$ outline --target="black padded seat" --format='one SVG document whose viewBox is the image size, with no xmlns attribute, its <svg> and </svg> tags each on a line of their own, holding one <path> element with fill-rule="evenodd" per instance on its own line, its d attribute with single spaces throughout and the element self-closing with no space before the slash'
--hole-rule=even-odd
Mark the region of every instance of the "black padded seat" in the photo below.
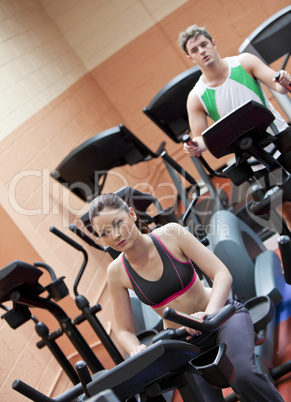
<svg viewBox="0 0 291 402">
<path fill-rule="evenodd" d="M 38 282 L 39 278 L 44 273 L 37 268 L 27 263 L 17 260 L 4 267 L 0 271 L 0 302 L 4 301 L 9 300 L 9 293 L 14 290 L 20 287 L 25 287 L 26 292 L 37 295 L 44 291 L 44 289 Z"/>
</svg>

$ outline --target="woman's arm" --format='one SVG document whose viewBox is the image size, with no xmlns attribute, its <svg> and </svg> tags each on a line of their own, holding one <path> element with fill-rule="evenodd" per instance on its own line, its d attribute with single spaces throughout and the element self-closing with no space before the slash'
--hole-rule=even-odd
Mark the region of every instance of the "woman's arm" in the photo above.
<svg viewBox="0 0 291 402">
<path fill-rule="evenodd" d="M 120 263 L 117 259 L 110 264 L 107 270 L 107 280 L 112 301 L 115 319 L 117 326 L 117 337 L 120 344 L 125 351 L 131 356 L 146 348 L 146 346 L 141 344 L 135 334 L 132 309 L 129 294 L 127 288 L 123 286 L 120 272 Z"/>
<path fill-rule="evenodd" d="M 216 256 L 187 230 L 179 225 L 176 225 L 181 227 L 176 229 L 176 233 L 178 244 L 184 254 L 196 264 L 213 282 L 211 296 L 208 304 L 205 310 L 205 313 L 210 314 L 215 312 L 224 306 L 227 299 L 228 299 L 232 283 L 232 276 L 227 268 L 220 259 Z M 181 234 L 177 236 L 177 230 Z"/>
<path fill-rule="evenodd" d="M 244 69 L 254 78 L 259 80 L 270 88 L 279 93 L 284 94 L 288 93 L 287 85 L 289 85 L 291 80 L 291 75 L 287 71 L 283 70 L 280 71 L 280 77 L 278 82 L 274 79 L 275 71 L 267 65 L 261 60 L 256 56 L 249 53 L 241 53 L 238 57 L 241 64 Z"/>
</svg>

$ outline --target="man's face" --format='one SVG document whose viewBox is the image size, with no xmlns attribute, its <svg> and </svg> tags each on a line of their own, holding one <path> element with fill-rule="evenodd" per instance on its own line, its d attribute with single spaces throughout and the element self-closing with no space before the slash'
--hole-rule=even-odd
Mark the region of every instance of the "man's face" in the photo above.
<svg viewBox="0 0 291 402">
<path fill-rule="evenodd" d="M 212 63 L 217 53 L 216 50 L 216 46 L 214 40 L 212 41 L 201 34 L 196 38 L 192 38 L 188 40 L 186 46 L 188 53 L 188 57 L 194 62 L 192 63 L 196 63 L 201 67 L 206 66 Z"/>
</svg>

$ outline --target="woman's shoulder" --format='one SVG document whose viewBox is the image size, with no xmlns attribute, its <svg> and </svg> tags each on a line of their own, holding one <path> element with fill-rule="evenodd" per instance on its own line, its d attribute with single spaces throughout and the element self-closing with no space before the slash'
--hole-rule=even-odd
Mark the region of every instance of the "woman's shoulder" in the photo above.
<svg viewBox="0 0 291 402">
<path fill-rule="evenodd" d="M 121 253 L 118 257 L 111 262 L 110 263 L 107 269 L 107 277 L 113 276 L 113 277 L 117 275 L 120 271 L 121 268 L 123 264 L 122 259 L 122 255 Z"/>
<path fill-rule="evenodd" d="M 155 229 L 153 232 L 162 241 L 169 246 L 177 247 L 184 250 L 186 246 L 192 249 L 202 246 L 199 240 L 186 228 L 178 223 L 172 222 L 165 225 L 160 228 Z"/>
<path fill-rule="evenodd" d="M 116 298 L 120 300 L 126 293 L 127 295 L 127 290 L 130 286 L 126 272 L 123 267 L 122 257 L 121 253 L 117 258 L 110 263 L 107 269 L 107 282 L 109 289 L 110 293 Z"/>
<path fill-rule="evenodd" d="M 177 236 L 182 235 L 185 231 L 186 230 L 183 226 L 178 223 L 174 222 L 171 222 L 166 224 L 161 227 L 155 229 L 151 232 L 155 235 L 162 238 L 172 236 Z"/>
<path fill-rule="evenodd" d="M 151 232 L 156 234 L 166 232 L 169 230 L 173 230 L 171 231 L 177 230 L 178 227 L 182 227 L 179 223 L 175 222 L 169 222 L 162 226 L 156 228 Z"/>
<path fill-rule="evenodd" d="M 128 288 L 128 277 L 125 270 L 123 266 L 122 255 L 121 253 L 117 258 L 110 263 L 107 269 L 107 282 L 111 291 L 117 292 L 124 288 Z"/>
</svg>

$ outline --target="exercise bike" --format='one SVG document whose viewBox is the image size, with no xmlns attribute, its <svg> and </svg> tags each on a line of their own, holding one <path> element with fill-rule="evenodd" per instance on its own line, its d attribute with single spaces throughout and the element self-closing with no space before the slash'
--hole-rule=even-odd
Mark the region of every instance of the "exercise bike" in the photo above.
<svg viewBox="0 0 291 402">
<path fill-rule="evenodd" d="M 226 354 L 226 349 L 224 344 L 219 345 L 201 354 L 199 348 L 186 342 L 177 339 L 185 338 L 185 330 L 173 330 L 172 340 L 168 335 L 169 331 L 165 331 L 167 339 L 158 338 L 145 350 L 121 363 L 112 369 L 99 372 L 91 377 L 85 364 L 81 361 L 76 365 L 80 378 L 81 383 L 52 400 L 19 380 L 14 381 L 12 388 L 34 401 L 43 402 L 55 401 L 64 402 L 70 402 L 75 400 L 82 401 L 92 400 L 97 401 L 124 401 L 134 398 L 138 394 L 142 402 L 149 401 L 164 401 L 163 394 L 168 390 L 178 389 L 183 401 L 203 402 L 204 400 L 192 374 L 201 375 L 214 386 L 222 388 L 230 386 L 233 374 L 233 368 Z M 234 314 L 235 310 L 234 306 L 228 304 L 216 313 L 205 318 L 203 322 L 199 322 L 192 317 L 184 315 L 181 324 L 187 319 L 190 327 L 207 332 L 215 331 L 219 326 Z M 180 321 L 182 314 L 171 309 L 165 309 L 164 318 Z M 110 389 L 109 398 L 105 399 L 103 392 Z"/>
<path fill-rule="evenodd" d="M 53 399 L 47 397 L 20 380 L 14 380 L 12 387 L 30 399 L 41 402 L 57 401 L 62 402 L 71 402 L 78 398 L 79 402 L 88 401 L 113 402 L 129 400 L 139 394 L 140 402 L 151 401 L 164 401 L 163 393 L 170 390 L 178 389 L 183 401 L 203 402 L 204 400 L 192 374 L 200 375 L 213 386 L 220 388 L 226 388 L 232 385 L 233 367 L 226 354 L 226 348 L 224 344 L 220 344 L 203 353 L 199 353 L 199 348 L 184 341 L 186 334 L 185 329 L 168 329 L 159 333 L 153 340 L 153 344 L 143 351 L 110 370 L 99 372 L 91 377 L 85 363 L 81 361 L 75 365 L 80 378 L 80 384 Z M 235 308 L 231 305 L 226 305 L 219 311 L 205 318 L 202 322 L 197 320 L 193 317 L 169 308 L 164 309 L 163 318 L 205 332 L 215 331 L 218 327 L 235 313 Z M 255 328 L 259 332 L 264 331 L 272 312 L 268 311 L 267 314 L 258 314 L 257 306 L 249 306 L 252 318 L 256 317 Z M 291 366 L 290 362 L 279 369 L 274 369 L 271 373 L 274 379 L 291 371 Z M 233 394 L 225 398 L 228 402 L 237 400 Z"/>
</svg>

